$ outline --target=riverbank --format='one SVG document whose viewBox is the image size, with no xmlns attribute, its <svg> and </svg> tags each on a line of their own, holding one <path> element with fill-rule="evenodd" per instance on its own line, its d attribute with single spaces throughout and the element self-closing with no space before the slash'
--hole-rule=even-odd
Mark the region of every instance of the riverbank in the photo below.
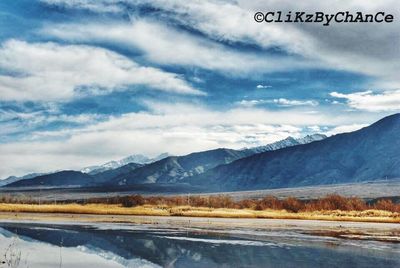
<svg viewBox="0 0 400 268">
<path fill-rule="evenodd" d="M 119 228 L 136 230 L 139 226 L 148 226 L 148 228 L 168 228 L 172 227 L 182 230 L 191 230 L 195 232 L 217 233 L 226 232 L 243 232 L 243 234 L 248 234 L 248 232 L 263 233 L 278 232 L 287 230 L 301 234 L 322 237 L 330 237 L 354 240 L 378 241 L 394 243 L 400 243 L 400 225 L 396 223 L 353 222 L 314 220 L 284 219 L 246 218 L 218 218 L 196 217 L 164 216 L 113 215 L 78 214 L 62 213 L 54 213 L 0 212 L 0 223 L 21 224 L 25 226 L 44 225 L 60 226 L 57 228 L 64 228 L 61 226 L 85 226 L 92 225 L 101 228 L 105 228 L 118 229 Z"/>
<path fill-rule="evenodd" d="M 379 210 L 351 211 L 329 210 L 325 211 L 299 212 L 289 212 L 285 210 L 273 210 L 269 209 L 265 210 L 239 209 L 198 207 L 182 206 L 164 206 L 148 205 L 132 207 L 124 207 L 120 205 L 100 204 L 88 204 L 84 205 L 78 204 L 48 204 L 44 205 L 30 204 L 16 204 L 2 203 L 0 206 L 0 212 L 6 212 L 2 214 L 2 218 L 7 215 L 20 215 L 21 213 L 54 214 L 58 215 L 62 214 L 101 215 L 111 215 L 116 216 L 120 215 L 135 216 L 165 216 L 223 218 L 278 219 L 311 220 L 336 221 L 343 221 L 385 223 L 400 223 L 400 213 Z"/>
<path fill-rule="evenodd" d="M 398 267 L 398 260 L 400 237 L 400 224 L 387 223 L 347 222 L 306 220 L 186 217 L 76 214 L 58 213 L 4 213 L 0 214 L 0 252 L 5 251 L 11 243 L 21 254 L 23 261 L 31 267 L 143 267 L 186 267 L 192 265 L 200 267 L 227 267 L 244 266 L 261 267 L 265 266 L 278 267 L 292 267 L 294 262 L 297 267 L 352 267 L 355 263 L 361 267 Z M 102 263 L 93 264 L 96 256 L 116 262 L 106 266 Z M 60 261 L 62 255 L 62 266 Z"/>
</svg>

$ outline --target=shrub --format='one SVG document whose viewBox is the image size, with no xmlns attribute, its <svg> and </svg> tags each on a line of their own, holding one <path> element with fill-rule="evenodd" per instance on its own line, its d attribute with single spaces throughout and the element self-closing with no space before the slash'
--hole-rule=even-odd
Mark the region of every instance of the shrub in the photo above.
<svg viewBox="0 0 400 268">
<path fill-rule="evenodd" d="M 368 209 L 368 207 L 362 199 L 353 197 L 349 198 L 343 197 L 339 195 L 328 195 L 326 197 L 308 202 L 305 206 L 306 211 L 329 210 L 337 210 L 348 211 L 355 210 L 359 211 Z"/>
<path fill-rule="evenodd" d="M 287 197 L 289 198 L 284 199 L 282 203 L 283 204 L 283 208 L 288 211 L 297 213 L 298 212 L 303 209 L 304 209 L 304 203 L 295 198 L 291 197 Z"/>
<path fill-rule="evenodd" d="M 121 197 L 121 203 L 123 207 L 130 207 L 139 206 L 145 204 L 145 200 L 142 196 L 138 195 L 133 195 L 135 196 L 129 196 Z"/>
<path fill-rule="evenodd" d="M 392 200 L 388 199 L 379 199 L 374 206 L 374 208 L 380 210 L 384 210 L 394 212 L 400 212 L 400 206 L 393 203 Z"/>
<path fill-rule="evenodd" d="M 258 202 L 255 200 L 247 199 L 242 200 L 237 202 L 236 201 L 235 208 L 242 209 L 257 209 Z"/>
<path fill-rule="evenodd" d="M 271 196 L 267 196 L 257 202 L 257 204 L 255 208 L 257 210 L 261 210 L 270 209 L 279 210 L 283 209 L 283 202 L 278 199 L 275 197 Z"/>
</svg>

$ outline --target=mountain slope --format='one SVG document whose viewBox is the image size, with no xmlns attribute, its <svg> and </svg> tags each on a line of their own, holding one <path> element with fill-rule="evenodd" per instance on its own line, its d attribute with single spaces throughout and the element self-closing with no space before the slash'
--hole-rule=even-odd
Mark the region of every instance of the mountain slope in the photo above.
<svg viewBox="0 0 400 268">
<path fill-rule="evenodd" d="M 299 144 L 301 143 L 290 136 L 286 139 L 269 145 L 240 150 L 224 149 L 224 148 L 200 152 L 194 153 L 184 156 L 172 156 L 153 163 L 149 164 L 137 169 L 130 173 L 121 175 L 112 180 L 111 184 L 125 185 L 127 184 L 154 183 L 172 183 L 181 182 L 182 179 L 201 174 L 210 169 L 220 165 L 229 163 L 238 159 L 252 155 L 257 153 Z M 319 140 L 325 138 L 326 136 L 318 134 L 315 136 L 306 136 L 301 142 L 310 142 L 313 140 Z"/>
<path fill-rule="evenodd" d="M 17 177 L 19 176 L 9 176 L 8 178 L 1 180 L 0 181 L 0 187 L 17 181 L 27 179 L 33 178 L 42 175 L 46 174 L 44 173 L 31 173 L 23 176 Z"/>
<path fill-rule="evenodd" d="M 44 175 L 38 176 L 30 179 L 26 179 L 14 182 L 9 184 L 3 187 L 24 187 L 45 186 L 58 187 L 75 186 L 79 187 L 93 185 L 94 181 L 93 177 L 87 174 L 81 172 L 75 171 L 61 171 L 55 173 Z"/>
<path fill-rule="evenodd" d="M 115 169 L 107 170 L 103 172 L 98 173 L 94 175 L 91 175 L 94 177 L 95 183 L 96 184 L 101 184 L 110 180 L 113 178 L 124 175 L 128 174 L 136 169 L 144 166 L 143 164 L 131 163 L 128 164 Z"/>
<path fill-rule="evenodd" d="M 203 173 L 205 171 L 221 164 L 225 164 L 249 155 L 252 152 L 245 152 L 228 149 L 216 149 L 202 152 L 194 153 L 184 156 L 172 156 L 136 169 L 129 173 L 118 176 L 110 182 L 110 184 L 119 185 L 125 185 L 147 183 L 173 183 L 181 181 L 183 178 Z"/>
<path fill-rule="evenodd" d="M 274 151 L 257 154 L 238 160 L 226 165 L 221 165 L 195 177 L 185 179 L 184 181 L 194 185 L 208 185 L 214 189 L 227 190 L 262 189 L 340 183 L 375 180 L 386 178 L 400 178 L 400 113 L 387 117 L 370 126 L 354 132 L 341 134 L 307 144 L 294 146 Z"/>
</svg>

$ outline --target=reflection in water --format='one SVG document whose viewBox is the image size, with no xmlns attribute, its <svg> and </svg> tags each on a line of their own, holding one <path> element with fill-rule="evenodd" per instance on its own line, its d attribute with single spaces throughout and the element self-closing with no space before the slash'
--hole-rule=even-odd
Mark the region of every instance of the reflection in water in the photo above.
<svg viewBox="0 0 400 268">
<path fill-rule="evenodd" d="M 27 263 L 27 267 L 156 267 L 292 267 L 400 267 L 400 261 L 398 257 L 400 250 L 399 244 L 379 242 L 373 242 L 316 237 L 287 230 L 266 232 L 235 229 L 224 232 L 189 228 L 158 227 L 142 225 L 109 225 L 105 224 L 89 225 L 60 225 L 16 223 L 0 223 L 0 250 L 5 250 L 12 241 L 13 237 L 18 237 L 16 247 L 20 248 L 22 259 Z"/>
</svg>

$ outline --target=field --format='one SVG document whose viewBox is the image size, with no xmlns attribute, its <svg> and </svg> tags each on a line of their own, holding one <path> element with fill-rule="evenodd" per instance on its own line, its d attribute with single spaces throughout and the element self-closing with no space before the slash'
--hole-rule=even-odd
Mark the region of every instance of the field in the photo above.
<svg viewBox="0 0 400 268">
<path fill-rule="evenodd" d="M 386 180 L 370 182 L 329 185 L 311 186 L 262 190 L 241 191 L 217 193 L 209 193 L 201 189 L 188 188 L 187 186 L 167 185 L 133 185 L 128 187 L 100 188 L 45 188 L 41 189 L 33 188 L 0 188 L 0 197 L 7 195 L 18 198 L 26 198 L 38 200 L 49 201 L 83 200 L 93 198 L 103 198 L 127 195 L 139 194 L 144 196 L 155 195 L 187 195 L 187 194 L 203 196 L 224 194 L 229 196 L 236 200 L 261 198 L 268 195 L 272 195 L 279 198 L 294 197 L 300 199 L 316 199 L 331 194 L 338 194 L 349 197 L 356 196 L 365 199 L 374 199 L 384 197 L 399 197 L 400 189 L 400 179 L 395 180 Z"/>
<path fill-rule="evenodd" d="M 400 213 L 373 209 L 361 211 L 321 210 L 321 211 L 290 212 L 285 210 L 277 210 L 269 209 L 261 210 L 245 209 L 223 208 L 194 207 L 188 206 L 167 206 L 147 205 L 131 207 L 123 207 L 122 205 L 100 204 L 49 204 L 45 205 L 31 204 L 14 204 L 2 203 L 0 206 L 0 212 L 29 213 L 55 213 L 82 214 L 105 215 L 131 215 L 154 216 L 173 216 L 196 217 L 236 218 L 254 218 L 277 219 L 291 219 L 314 220 L 343 221 L 374 222 L 400 223 Z"/>
</svg>

